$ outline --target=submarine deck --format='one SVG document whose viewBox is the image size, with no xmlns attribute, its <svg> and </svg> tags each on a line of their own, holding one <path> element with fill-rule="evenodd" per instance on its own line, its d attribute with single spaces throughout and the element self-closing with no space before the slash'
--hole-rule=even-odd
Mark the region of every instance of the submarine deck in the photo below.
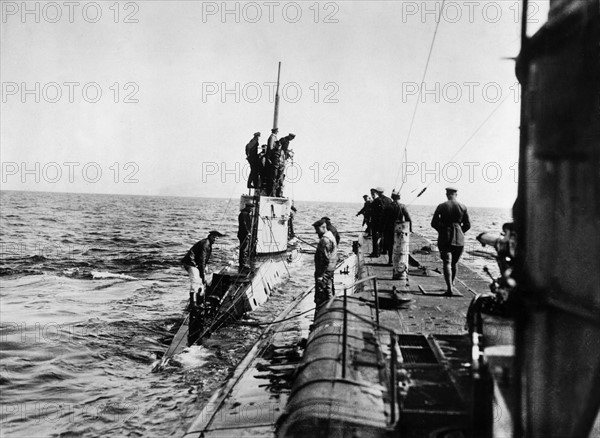
<svg viewBox="0 0 600 438">
<path fill-rule="evenodd" d="M 454 296 L 444 296 L 445 287 L 438 251 L 422 250 L 432 244 L 419 234 L 411 234 L 410 243 L 411 265 L 407 281 L 392 279 L 392 266 L 386 264 L 388 257 L 368 258 L 371 248 L 370 239 L 360 240 L 356 258 L 345 265 L 351 269 L 345 276 L 336 271 L 336 299 L 315 318 L 313 331 L 308 333 L 313 317 L 313 289 L 304 291 L 277 319 L 282 322 L 271 325 L 237 368 L 229 382 L 214 395 L 185 436 L 308 436 L 306 433 L 327 436 L 351 436 L 359 428 L 364 436 L 386 436 L 399 429 L 405 436 L 417 436 L 438 431 L 467 430 L 472 423 L 471 346 L 465 327 L 467 308 L 474 295 L 488 290 L 488 281 L 460 263 Z M 342 339 L 343 299 L 338 298 L 346 287 L 348 291 L 346 306 L 347 330 L 346 347 Z M 509 431 L 510 415 L 505 415 L 494 426 Z M 388 389 L 392 374 L 399 389 L 397 401 Z M 400 367 L 391 369 L 392 349 L 399 357 Z M 512 326 L 501 332 L 511 340 Z M 375 304 L 375 288 L 379 297 L 379 313 Z M 394 332 L 396 345 L 391 342 L 390 332 Z M 309 338 L 305 348 L 302 338 Z"/>
</svg>

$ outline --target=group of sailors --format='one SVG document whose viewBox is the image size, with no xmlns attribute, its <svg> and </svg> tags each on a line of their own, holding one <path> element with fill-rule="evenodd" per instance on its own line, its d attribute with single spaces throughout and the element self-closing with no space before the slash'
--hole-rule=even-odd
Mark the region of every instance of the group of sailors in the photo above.
<svg viewBox="0 0 600 438">
<path fill-rule="evenodd" d="M 385 190 L 381 187 L 370 189 L 371 197 L 367 195 L 363 195 L 364 203 L 363 207 L 356 215 L 363 215 L 363 225 L 367 226 L 366 231 L 367 235 L 372 235 L 372 250 L 371 257 L 380 257 L 382 248 L 384 254 L 388 254 L 388 264 L 392 264 L 392 259 L 395 235 L 395 230 L 398 224 L 403 223 L 407 223 L 410 231 L 412 232 L 412 220 L 406 206 L 399 201 L 401 197 L 399 191 L 392 190 L 391 199 L 384 194 Z"/>
<path fill-rule="evenodd" d="M 273 128 L 266 144 L 261 145 L 259 140 L 261 133 L 256 132 L 245 148 L 246 158 L 250 166 L 250 173 L 248 178 L 247 187 L 256 189 L 260 195 L 282 197 L 285 175 L 285 170 L 286 162 L 293 157 L 293 151 L 289 149 L 289 144 L 296 136 L 292 133 L 280 139 L 277 138 L 278 132 L 278 128 Z"/>
<path fill-rule="evenodd" d="M 364 207 L 356 214 L 364 217 L 363 224 L 367 225 L 366 234 L 372 238 L 372 250 L 371 257 L 380 257 L 380 248 L 388 258 L 388 264 L 393 266 L 393 280 L 408 270 L 408 266 L 399 260 L 399 241 L 408 246 L 408 234 L 412 231 L 412 220 L 406 206 L 400 202 L 400 193 L 394 190 L 391 195 L 391 199 L 385 195 L 382 186 L 371 189 L 371 198 L 364 194 Z M 471 227 L 469 216 L 465 205 L 457 201 L 457 189 L 449 186 L 446 190 L 447 201 L 439 204 L 434 213 L 430 224 L 438 233 L 437 243 L 443 265 L 443 273 L 447 288 L 446 295 L 452 295 L 457 272 L 457 265 L 464 248 L 464 235 Z M 334 286 L 334 272 L 338 261 L 339 233 L 328 217 L 323 217 L 312 224 L 319 239 L 315 253 L 315 302 L 317 311 L 335 295 Z M 205 271 L 215 239 L 224 235 L 217 231 L 211 231 L 206 238 L 196 243 L 187 253 L 181 261 L 191 278 L 191 292 L 199 291 L 202 296 L 206 284 Z M 246 268 L 250 247 L 252 203 L 247 203 L 238 216 L 238 238 L 240 242 L 240 269 Z"/>
<path fill-rule="evenodd" d="M 364 205 L 355 216 L 363 215 L 363 224 L 367 227 L 365 231 L 367 236 L 372 236 L 373 250 L 370 257 L 380 257 L 379 248 L 383 248 L 388 257 L 388 265 L 394 265 L 393 278 L 397 279 L 405 269 L 400 267 L 399 251 L 394 251 L 394 241 L 398 240 L 400 232 L 406 234 L 412 230 L 412 220 L 405 205 L 400 202 L 400 193 L 393 190 L 391 199 L 385 195 L 383 187 L 371 188 L 371 197 L 363 195 Z M 315 253 L 315 302 L 317 311 L 323 305 L 335 294 L 333 283 L 333 276 L 337 260 L 337 249 L 340 240 L 338 232 L 326 216 L 312 224 L 320 240 Z"/>
<path fill-rule="evenodd" d="M 385 190 L 381 187 L 371 188 L 371 197 L 363 195 L 364 203 L 362 208 L 355 216 L 363 215 L 363 225 L 367 226 L 365 234 L 372 237 L 372 252 L 369 257 L 380 257 L 380 248 L 388 258 L 388 264 L 393 266 L 392 279 L 397 279 L 408 272 L 408 263 L 401 262 L 400 253 L 408 250 L 408 237 L 412 229 L 412 219 L 406 206 L 400 202 L 400 191 L 392 191 L 391 199 L 384 194 Z M 467 207 L 457 200 L 457 189 L 453 187 L 446 187 L 446 202 L 438 204 L 431 221 L 431 225 L 438 233 L 437 243 L 443 265 L 443 273 L 447 288 L 446 295 L 452 295 L 457 274 L 457 265 L 464 248 L 464 235 L 471 227 Z M 313 224 L 319 240 L 315 254 L 315 303 L 317 311 L 335 295 L 334 286 L 334 274 L 337 261 L 337 250 L 339 242 L 339 234 L 335 237 L 329 218 L 323 218 Z"/>
</svg>

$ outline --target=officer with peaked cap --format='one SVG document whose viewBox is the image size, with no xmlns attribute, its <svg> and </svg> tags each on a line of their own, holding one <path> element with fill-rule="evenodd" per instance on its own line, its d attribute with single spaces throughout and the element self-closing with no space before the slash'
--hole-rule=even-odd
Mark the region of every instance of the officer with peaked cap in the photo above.
<svg viewBox="0 0 600 438">
<path fill-rule="evenodd" d="M 471 225 L 466 206 L 457 201 L 457 189 L 451 186 L 446 188 L 446 193 L 447 201 L 438 205 L 435 211 L 430 225 L 438 232 L 438 247 L 443 264 L 443 272 L 445 281 L 447 286 L 446 295 L 452 296 L 455 279 L 457 274 L 457 264 L 461 256 L 464 249 L 464 233 L 470 229 Z"/>
<path fill-rule="evenodd" d="M 217 237 L 223 237 L 226 235 L 214 230 L 209 232 L 208 236 L 206 238 L 199 241 L 191 247 L 181 261 L 190 278 L 190 292 L 194 292 L 198 291 L 200 295 L 204 295 L 204 286 L 206 282 L 205 277 L 205 270 L 210 258 L 212 251 L 212 247 Z"/>
</svg>

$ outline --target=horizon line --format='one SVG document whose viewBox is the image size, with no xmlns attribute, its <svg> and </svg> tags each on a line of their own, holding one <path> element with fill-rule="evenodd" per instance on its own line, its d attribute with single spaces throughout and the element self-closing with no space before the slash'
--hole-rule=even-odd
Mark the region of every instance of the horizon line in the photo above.
<svg viewBox="0 0 600 438">
<path fill-rule="evenodd" d="M 113 193 L 74 192 L 64 191 L 38 190 L 27 190 L 5 189 L 0 188 L 0 193 L 5 192 L 45 193 L 68 194 L 110 196 L 129 196 L 152 197 L 186 198 L 205 199 L 220 199 L 230 201 L 234 198 L 232 197 L 203 196 L 183 195 L 151 194 Z M 364 204 L 362 200 L 356 202 L 350 201 L 311 200 L 301 199 L 293 199 L 293 201 L 302 202 L 329 202 L 339 204 L 355 204 L 359 205 Z M 477 208 L 491 208 L 503 210 L 511 210 L 513 206 L 498 206 L 476 205 L 470 205 L 470 207 Z M 411 206 L 417 206 L 434 207 L 436 204 L 422 204 L 413 203 L 404 205 Z M 362 194 L 356 197 L 362 199 Z"/>
</svg>

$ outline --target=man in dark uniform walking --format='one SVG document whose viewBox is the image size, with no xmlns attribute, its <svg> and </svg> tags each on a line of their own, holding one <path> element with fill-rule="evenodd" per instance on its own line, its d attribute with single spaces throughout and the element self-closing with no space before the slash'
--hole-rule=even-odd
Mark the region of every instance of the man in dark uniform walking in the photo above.
<svg viewBox="0 0 600 438">
<path fill-rule="evenodd" d="M 225 235 L 217 231 L 211 231 L 208 236 L 208 237 L 199 241 L 191 247 L 181 261 L 190 278 L 190 292 L 193 293 L 198 292 L 203 296 L 206 281 L 205 276 L 206 271 L 206 266 L 209 262 L 212 251 L 212 247 L 217 237 L 222 237 Z"/>
<path fill-rule="evenodd" d="M 238 218 L 238 231 L 237 236 L 240 242 L 239 255 L 239 271 L 247 270 L 251 267 L 248 262 L 251 252 L 252 224 L 252 219 L 251 214 L 253 207 L 253 203 L 246 203 L 244 207 L 240 212 Z"/>
<path fill-rule="evenodd" d="M 471 226 L 466 206 L 457 201 L 457 189 L 449 186 L 446 190 L 447 201 L 438 205 L 435 211 L 431 222 L 431 226 L 438 231 L 438 246 L 443 264 L 443 269 L 444 277 L 447 287 L 446 295 L 452 295 L 454 283 L 457 273 L 457 264 L 461 256 L 464 249 L 464 233 L 468 231 Z"/>
</svg>

